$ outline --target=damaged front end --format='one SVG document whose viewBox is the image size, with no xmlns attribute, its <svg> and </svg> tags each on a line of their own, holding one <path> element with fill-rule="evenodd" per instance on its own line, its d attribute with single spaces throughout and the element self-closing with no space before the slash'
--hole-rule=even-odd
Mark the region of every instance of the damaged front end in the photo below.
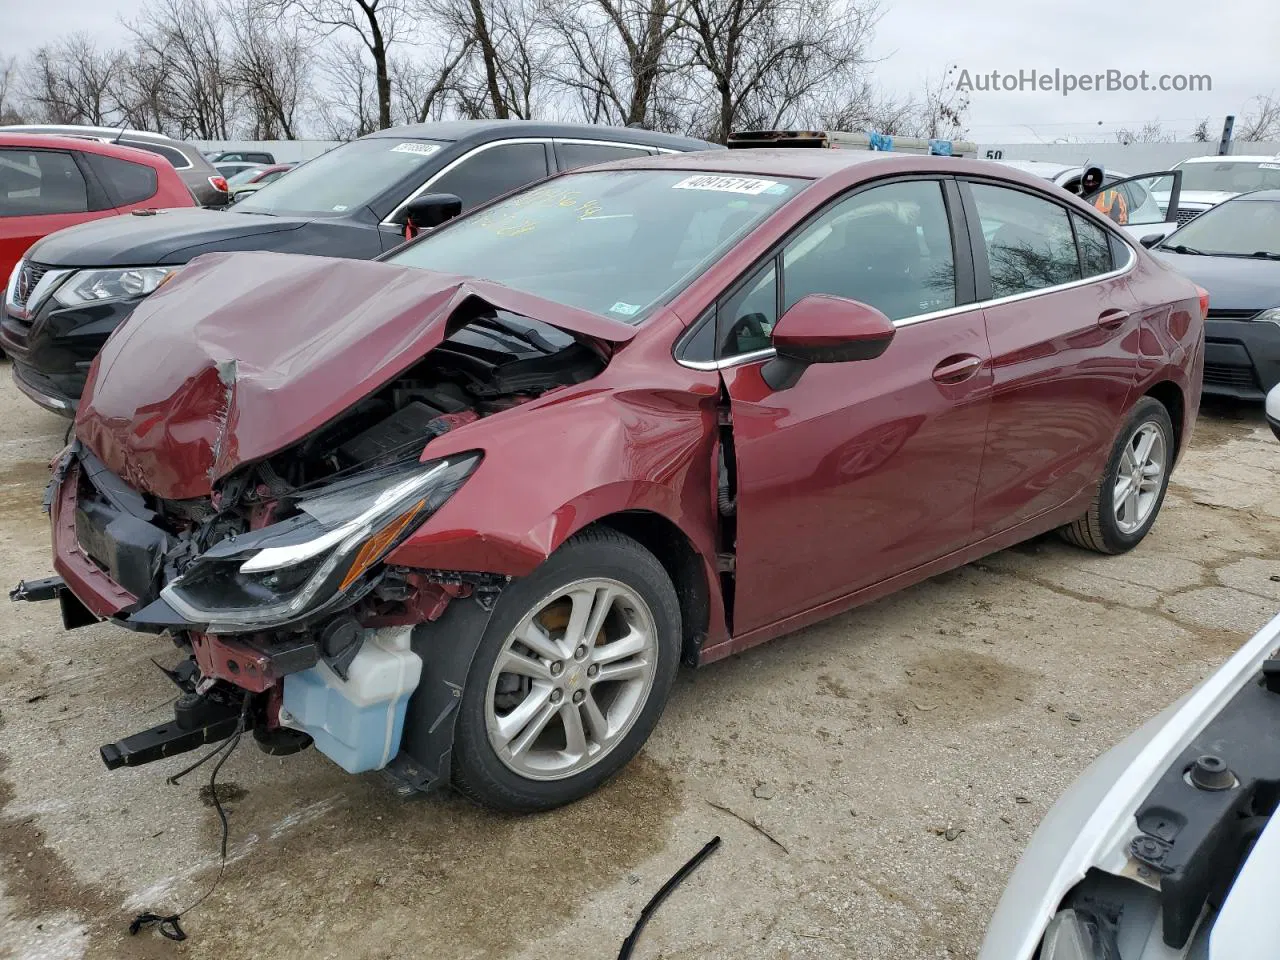
<svg viewBox="0 0 1280 960">
<path fill-rule="evenodd" d="M 191 365 L 171 407 L 179 412 L 157 431 L 154 406 L 138 405 L 125 419 L 95 406 L 93 378 L 77 423 L 77 440 L 58 457 L 46 501 L 52 520 L 56 579 L 18 585 L 13 599 L 59 599 L 67 629 L 106 619 L 136 631 L 170 634 L 189 658 L 168 674 L 181 690 L 173 720 L 101 748 L 107 767 L 140 765 L 226 737 L 243 721 L 268 753 L 290 753 L 312 743 L 350 773 L 387 767 L 408 788 L 428 788 L 446 775 L 450 725 L 444 725 L 504 576 L 408 568 L 383 562 L 460 488 L 484 461 L 481 446 L 432 458 L 431 441 L 552 391 L 594 377 L 608 362 L 604 347 L 468 294 L 422 319 L 425 353 L 388 358 L 376 381 L 342 411 L 264 456 L 249 460 L 247 437 L 266 437 L 271 408 L 246 380 L 255 368 L 281 377 L 265 356 L 231 364 L 209 356 Z M 294 381 L 328 362 L 316 351 L 308 367 L 294 362 Z M 197 397 L 190 386 L 212 372 L 218 384 Z M 308 422 L 296 410 L 280 412 L 281 422 L 294 426 Z M 200 465 L 201 475 L 173 470 L 183 457 Z M 195 433 L 211 440 L 201 449 L 182 442 Z M 334 382 L 334 395 L 351 388 Z"/>
</svg>

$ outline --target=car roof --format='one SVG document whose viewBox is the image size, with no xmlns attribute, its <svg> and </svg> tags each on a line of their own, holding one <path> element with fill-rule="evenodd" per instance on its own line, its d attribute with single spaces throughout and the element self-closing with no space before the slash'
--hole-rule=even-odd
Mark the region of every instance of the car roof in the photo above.
<svg viewBox="0 0 1280 960">
<path fill-rule="evenodd" d="M 1005 160 L 1001 159 L 992 161 L 1017 169 L 1051 179 L 1067 170 L 1075 168 L 1082 168 L 1081 164 L 1068 164 L 1050 161 L 1032 160 Z"/>
<path fill-rule="evenodd" d="M 1053 188 L 1043 178 L 1007 167 L 997 172 L 997 165 L 987 160 L 886 152 L 868 150 L 779 148 L 707 151 L 622 160 L 571 171 L 606 169 L 670 169 L 727 173 L 736 175 L 794 177 L 818 180 L 834 177 L 850 182 L 903 173 L 960 174 L 986 178 L 996 175 L 1002 179 L 1042 189 Z"/>
<path fill-rule="evenodd" d="M 166 160 L 158 155 L 138 148 L 86 138 L 39 133 L 16 133 L 0 127 L 0 146 L 39 149 L 57 148 L 105 155 L 140 163 L 159 169 L 172 168 Z"/>
<path fill-rule="evenodd" d="M 1257 162 L 1280 162 L 1280 155 L 1228 155 L 1222 156 L 1214 155 L 1189 157 L 1179 164 L 1206 163 Z"/>
<path fill-rule="evenodd" d="M 609 141 L 682 150 L 711 148 L 716 146 L 707 141 L 637 128 L 577 123 L 555 123 L 519 120 L 458 120 L 406 125 L 377 131 L 366 135 L 363 139 L 381 138 L 426 139 L 444 141 L 483 141 L 521 137 L 578 138 Z"/>
<path fill-rule="evenodd" d="M 126 128 L 65 124 L 18 124 L 12 125 L 0 126 L 0 132 L 17 132 L 38 133 L 44 135 L 62 133 L 73 135 L 114 138 L 118 136 L 125 136 L 135 139 L 144 139 L 160 143 L 171 143 L 185 146 L 184 142 L 164 135 L 151 132 Z"/>
</svg>

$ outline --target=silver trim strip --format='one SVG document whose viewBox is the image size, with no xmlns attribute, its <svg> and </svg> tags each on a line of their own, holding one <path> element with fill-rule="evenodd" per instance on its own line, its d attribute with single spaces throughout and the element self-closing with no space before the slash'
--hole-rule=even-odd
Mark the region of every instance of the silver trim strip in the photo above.
<svg viewBox="0 0 1280 960">
<path fill-rule="evenodd" d="M 527 138 L 514 138 L 492 141 L 478 146 L 453 160 L 434 174 L 393 209 L 379 226 L 397 227 L 402 226 L 393 219 L 413 200 L 427 192 L 430 187 L 442 177 L 460 164 L 480 153 L 499 146 L 530 143 L 548 145 L 552 143 L 552 138 L 542 137 L 531 137 Z"/>
<path fill-rule="evenodd" d="M 1129 253 L 1128 259 L 1124 265 L 1106 273 L 1037 290 L 984 301 L 980 301 L 893 321 L 893 327 L 898 328 L 988 307 L 999 306 L 1066 290 L 1123 276 L 1131 272 L 1137 262 L 1137 257 L 1131 243 L 1125 238 L 1125 246 Z M 703 371 L 719 370 L 775 356 L 775 351 L 771 348 L 712 361 L 689 361 L 676 357 L 677 363 L 688 368 Z"/>
</svg>

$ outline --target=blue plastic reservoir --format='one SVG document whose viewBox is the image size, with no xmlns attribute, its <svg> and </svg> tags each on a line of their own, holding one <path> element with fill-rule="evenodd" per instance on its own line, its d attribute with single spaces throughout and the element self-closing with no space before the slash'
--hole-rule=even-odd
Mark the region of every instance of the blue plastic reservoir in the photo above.
<svg viewBox="0 0 1280 960">
<path fill-rule="evenodd" d="M 351 662 L 345 682 L 323 661 L 308 670 L 285 677 L 281 723 L 312 735 L 316 747 L 350 774 L 378 769 L 386 765 L 399 749 L 408 700 L 421 679 L 421 660 L 410 648 L 411 626 L 365 631 L 361 649 Z"/>
</svg>

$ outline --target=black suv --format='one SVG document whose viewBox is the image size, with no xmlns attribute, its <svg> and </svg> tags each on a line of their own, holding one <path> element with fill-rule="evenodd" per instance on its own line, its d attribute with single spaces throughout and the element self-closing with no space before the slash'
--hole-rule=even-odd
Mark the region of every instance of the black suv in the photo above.
<svg viewBox="0 0 1280 960">
<path fill-rule="evenodd" d="M 140 215 L 110 218 L 57 232 L 34 244 L 14 274 L 26 270 L 41 283 L 10 284 L 0 325 L 0 348 L 12 357 L 15 382 L 35 403 L 72 417 L 92 361 L 107 338 L 141 300 L 190 259 L 207 252 L 256 250 L 370 259 L 404 242 L 410 205 L 418 198 L 454 195 L 465 210 L 552 173 L 584 165 L 665 152 L 684 152 L 717 148 L 704 141 L 629 128 L 522 121 L 460 121 L 413 125 L 381 131 L 338 147 L 298 167 L 226 211 L 192 210 L 137 211 Z M 22 301 L 20 290 L 30 290 L 30 300 Z"/>
</svg>

